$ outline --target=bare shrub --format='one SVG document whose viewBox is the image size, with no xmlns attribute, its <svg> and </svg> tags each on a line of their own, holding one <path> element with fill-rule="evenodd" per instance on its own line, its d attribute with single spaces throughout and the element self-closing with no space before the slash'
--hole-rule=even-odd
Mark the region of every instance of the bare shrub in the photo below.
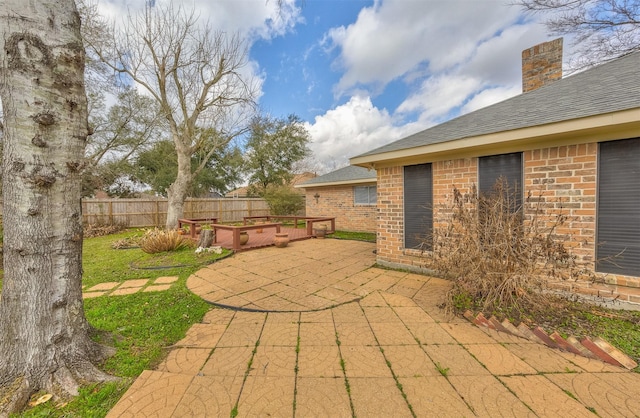
<svg viewBox="0 0 640 418">
<path fill-rule="evenodd" d="M 123 249 L 136 248 L 140 246 L 141 237 L 137 236 L 132 237 L 128 237 L 116 240 L 111 243 L 111 249 Z"/>
<path fill-rule="evenodd" d="M 542 196 L 533 197 L 530 193 L 522 206 L 515 192 L 511 190 L 503 179 L 499 179 L 488 196 L 480 196 L 474 185 L 470 193 L 464 194 L 454 187 L 452 201 L 443 210 L 446 219 L 434 228 L 431 244 L 432 267 L 452 280 L 454 284 L 447 296 L 446 307 L 451 310 L 473 307 L 489 311 L 501 308 L 517 309 L 521 307 L 544 303 L 546 296 L 542 289 L 547 278 L 565 278 L 574 276 L 580 268 L 574 255 L 567 250 L 564 244 L 567 237 L 557 233 L 558 229 L 568 221 L 567 216 L 561 213 L 549 214 L 544 211 Z"/>
<path fill-rule="evenodd" d="M 89 238 L 110 235 L 120 232 L 128 228 L 128 224 L 125 222 L 114 221 L 106 216 L 92 216 L 92 223 L 86 222 L 83 225 L 83 234 L 84 238 Z"/>
<path fill-rule="evenodd" d="M 140 246 L 143 251 L 150 254 L 163 252 L 174 251 L 182 249 L 191 246 L 191 242 L 186 239 L 176 230 L 163 230 L 155 228 L 146 232 L 144 236 L 140 240 Z"/>
<path fill-rule="evenodd" d="M 127 226 L 123 224 L 85 224 L 83 228 L 83 234 L 84 238 L 89 238 L 109 235 L 117 233 L 127 229 Z"/>
</svg>

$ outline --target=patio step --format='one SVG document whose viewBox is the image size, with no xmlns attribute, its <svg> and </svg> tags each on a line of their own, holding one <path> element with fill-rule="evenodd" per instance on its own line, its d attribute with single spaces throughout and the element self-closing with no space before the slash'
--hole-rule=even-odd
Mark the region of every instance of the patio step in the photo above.
<svg viewBox="0 0 640 418">
<path fill-rule="evenodd" d="M 605 340 L 599 337 L 585 337 L 581 340 L 572 335 L 565 339 L 556 330 L 550 334 L 545 331 L 542 327 L 538 326 L 532 329 L 522 322 L 516 326 L 507 319 L 500 322 L 493 316 L 488 320 L 481 312 L 475 315 L 472 311 L 468 310 L 464 314 L 465 318 L 479 327 L 492 329 L 499 332 L 503 332 L 554 348 L 573 353 L 588 358 L 597 359 L 618 367 L 623 367 L 629 370 L 638 367 L 638 363 L 621 351 Z"/>
</svg>

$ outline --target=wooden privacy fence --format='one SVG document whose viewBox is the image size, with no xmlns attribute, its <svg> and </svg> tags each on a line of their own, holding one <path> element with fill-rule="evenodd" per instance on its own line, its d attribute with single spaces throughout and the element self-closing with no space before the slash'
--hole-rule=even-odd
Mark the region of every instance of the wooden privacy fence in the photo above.
<svg viewBox="0 0 640 418">
<path fill-rule="evenodd" d="M 167 205 L 167 199 L 82 199 L 83 222 L 90 224 L 120 224 L 132 227 L 164 226 L 166 221 Z M 236 222 L 241 221 L 248 216 L 265 216 L 269 214 L 269 209 L 265 200 L 258 198 L 207 198 L 200 199 L 190 198 L 185 201 L 183 218 L 206 218 L 213 217 L 218 218 L 218 222 Z"/>
</svg>

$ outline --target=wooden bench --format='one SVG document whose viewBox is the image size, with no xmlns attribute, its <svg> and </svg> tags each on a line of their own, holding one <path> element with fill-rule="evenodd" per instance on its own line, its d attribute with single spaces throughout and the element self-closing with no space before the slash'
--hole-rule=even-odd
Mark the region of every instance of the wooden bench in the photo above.
<svg viewBox="0 0 640 418">
<path fill-rule="evenodd" d="M 181 229 L 183 228 L 183 225 L 188 225 L 190 230 L 190 237 L 195 240 L 197 233 L 197 226 L 204 224 L 216 224 L 219 218 L 211 218 L 207 218 L 185 219 L 178 219 L 178 228 Z"/>
</svg>

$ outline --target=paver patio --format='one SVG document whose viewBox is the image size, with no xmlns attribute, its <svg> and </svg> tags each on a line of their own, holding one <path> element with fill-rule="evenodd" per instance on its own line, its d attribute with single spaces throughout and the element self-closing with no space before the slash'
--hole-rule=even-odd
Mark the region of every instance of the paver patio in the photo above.
<svg viewBox="0 0 640 418">
<path fill-rule="evenodd" d="M 539 416 L 604 417 L 635 417 L 640 413 L 640 374 L 532 343 L 526 340 L 480 329 L 464 320 L 446 315 L 437 307 L 448 287 L 447 281 L 409 273 L 375 268 L 374 244 L 329 239 L 298 241 L 283 249 L 271 248 L 241 253 L 200 270 L 186 281 L 189 288 L 209 302 L 228 308 L 211 309 L 201 324 L 195 324 L 156 370 L 144 371 L 110 412 L 108 417 L 183 416 L 324 416 L 328 417 Z"/>
</svg>

